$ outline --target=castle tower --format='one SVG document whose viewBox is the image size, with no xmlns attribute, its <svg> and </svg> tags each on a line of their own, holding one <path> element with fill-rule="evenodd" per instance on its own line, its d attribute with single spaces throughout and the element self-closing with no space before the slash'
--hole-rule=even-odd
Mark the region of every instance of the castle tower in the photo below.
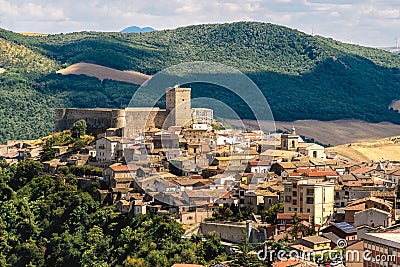
<svg viewBox="0 0 400 267">
<path fill-rule="evenodd" d="M 191 119 L 191 88 L 182 88 L 177 85 L 176 86 L 167 88 L 166 91 L 166 108 L 168 115 L 168 119 L 167 126 L 185 126 L 185 124 L 190 123 Z"/>
<path fill-rule="evenodd" d="M 298 142 L 299 136 L 296 134 L 294 126 L 293 125 L 292 132 L 293 133 L 285 133 L 281 135 L 281 149 L 283 150 L 296 151 L 298 148 Z"/>
</svg>

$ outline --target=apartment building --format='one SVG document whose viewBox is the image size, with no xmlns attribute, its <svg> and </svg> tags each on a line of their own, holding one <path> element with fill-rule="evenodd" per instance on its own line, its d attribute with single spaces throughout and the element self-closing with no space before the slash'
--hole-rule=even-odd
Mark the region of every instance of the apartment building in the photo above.
<svg viewBox="0 0 400 267">
<path fill-rule="evenodd" d="M 328 182 L 317 182 L 308 179 L 298 180 L 294 179 L 290 181 L 284 182 L 284 213 L 310 213 L 313 218 L 316 225 L 323 225 L 328 224 L 334 213 L 334 183 Z"/>
</svg>

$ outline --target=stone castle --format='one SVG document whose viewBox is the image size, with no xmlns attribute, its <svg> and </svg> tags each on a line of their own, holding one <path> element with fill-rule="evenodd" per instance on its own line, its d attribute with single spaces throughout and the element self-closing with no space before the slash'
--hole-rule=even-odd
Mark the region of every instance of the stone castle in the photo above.
<svg viewBox="0 0 400 267">
<path fill-rule="evenodd" d="M 191 109 L 191 88 L 183 88 L 176 86 L 166 88 L 166 109 L 161 109 L 157 107 L 130 107 L 123 109 L 99 108 L 62 108 L 56 109 L 55 131 L 60 131 L 70 129 L 76 121 L 82 119 L 86 121 L 89 131 L 95 133 L 102 133 L 111 128 L 123 129 L 123 136 L 128 137 L 147 129 L 153 128 L 166 129 L 171 126 L 184 126 L 190 123 L 198 111 L 202 114 L 199 117 L 203 118 L 206 124 L 213 120 L 213 111 L 210 109 Z"/>
</svg>

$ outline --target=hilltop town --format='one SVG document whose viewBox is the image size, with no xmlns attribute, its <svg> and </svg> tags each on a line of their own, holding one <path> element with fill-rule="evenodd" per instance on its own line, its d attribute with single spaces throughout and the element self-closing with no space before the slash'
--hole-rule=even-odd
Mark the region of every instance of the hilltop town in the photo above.
<svg viewBox="0 0 400 267">
<path fill-rule="evenodd" d="M 93 192 L 95 199 L 103 206 L 115 207 L 118 211 L 134 217 L 146 214 L 159 214 L 184 225 L 186 232 L 182 237 L 218 235 L 229 254 L 235 252 L 243 242 L 260 244 L 271 241 L 281 243 L 301 254 L 311 250 L 319 252 L 340 247 L 339 240 L 345 240 L 348 248 L 362 252 L 366 247 L 378 254 L 381 247 L 390 241 L 389 249 L 399 249 L 400 240 L 391 240 L 390 233 L 400 231 L 398 223 L 398 188 L 400 181 L 400 163 L 383 159 L 375 162 L 358 162 L 342 157 L 334 149 L 305 141 L 294 128 L 286 132 L 278 131 L 271 133 L 224 128 L 222 124 L 214 120 L 212 109 L 191 107 L 191 89 L 176 86 L 166 89 L 167 109 L 151 108 L 102 109 L 58 109 L 55 127 L 59 133 L 37 142 L 26 140 L 10 141 L 0 147 L 0 157 L 10 165 L 29 159 L 42 161 L 46 173 L 56 178 L 68 168 L 74 168 L 78 177 L 78 187 L 84 189 L 97 185 Z M 79 142 L 56 142 L 71 133 Z M 364 266 L 363 258 L 358 261 L 347 261 L 346 266 Z M 338 258 L 331 266 L 341 264 L 343 260 Z M 295 259 L 291 266 L 295 266 L 303 261 Z M 232 266 L 226 262 L 216 266 Z M 275 266 L 287 266 L 276 261 Z M 311 259 L 307 266 L 315 265 Z M 92 133 L 93 137 L 87 136 L 86 132 Z"/>
</svg>

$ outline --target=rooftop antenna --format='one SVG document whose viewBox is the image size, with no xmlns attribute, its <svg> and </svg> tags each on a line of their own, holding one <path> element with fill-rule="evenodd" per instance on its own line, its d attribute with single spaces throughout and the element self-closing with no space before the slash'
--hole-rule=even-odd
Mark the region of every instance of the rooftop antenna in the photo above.
<svg viewBox="0 0 400 267">
<path fill-rule="evenodd" d="M 399 38 L 394 39 L 396 40 L 396 49 L 400 48 L 399 47 Z"/>
<path fill-rule="evenodd" d="M 311 35 L 314 36 L 314 31 L 312 26 L 312 31 Z"/>
</svg>

